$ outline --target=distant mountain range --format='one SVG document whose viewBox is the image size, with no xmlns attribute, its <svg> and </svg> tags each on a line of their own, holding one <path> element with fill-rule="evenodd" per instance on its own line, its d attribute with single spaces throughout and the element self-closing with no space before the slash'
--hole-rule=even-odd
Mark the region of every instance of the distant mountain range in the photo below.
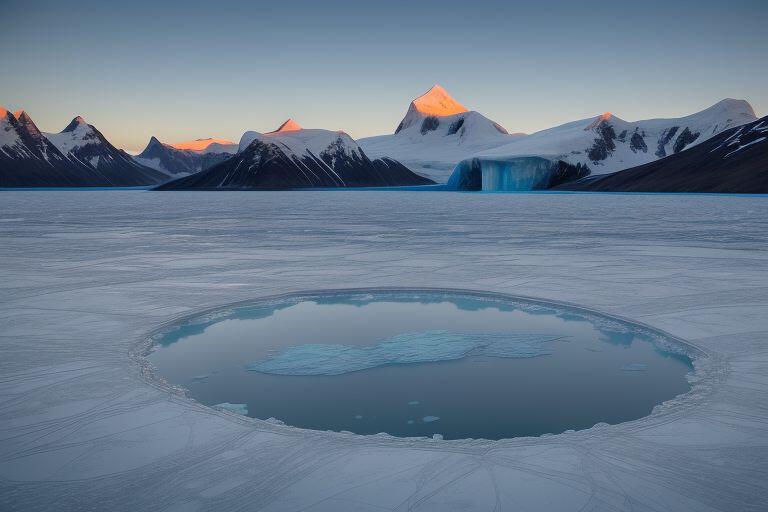
<svg viewBox="0 0 768 512">
<path fill-rule="evenodd" d="M 267 190 L 324 187 L 357 187 L 419 185 L 432 184 L 432 181 L 414 173 L 396 161 L 386 158 L 370 160 L 353 139 L 344 132 L 315 129 L 304 129 L 290 118 L 276 130 L 265 134 L 249 131 L 242 136 L 237 154 L 231 158 L 201 172 L 162 185 L 158 190 L 223 189 L 258 189 Z"/>
<path fill-rule="evenodd" d="M 12 113 L 0 106 L 0 187 L 82 187 L 105 186 L 141 186 L 158 184 L 168 179 L 167 175 L 139 164 L 123 151 L 112 146 L 98 130 L 78 116 L 60 133 L 42 133 L 28 115 L 22 111 Z"/>
<path fill-rule="evenodd" d="M 682 151 L 696 145 L 725 130 L 751 122 L 757 119 L 751 106 L 744 100 L 725 99 L 702 111 L 685 117 L 627 122 L 608 112 L 594 118 L 580 120 L 538 132 L 492 149 L 474 155 L 482 165 L 483 161 L 497 162 L 520 157 L 535 156 L 568 163 L 587 165 L 593 175 L 609 173 L 647 163 Z"/>
<path fill-rule="evenodd" d="M 556 188 L 571 190 L 626 192 L 707 192 L 730 193 L 768 193 L 768 116 L 751 123 L 724 131 L 689 149 L 647 164 L 614 173 L 580 180 Z"/>
<path fill-rule="evenodd" d="M 133 159 L 143 165 L 158 170 L 174 177 L 192 174 L 209 168 L 229 158 L 237 152 L 238 145 L 233 142 L 222 139 L 203 139 L 175 144 L 164 144 L 153 136 L 144 150 Z"/>
<path fill-rule="evenodd" d="M 238 144 L 228 140 L 209 138 L 168 145 L 152 137 L 143 152 L 133 157 L 111 145 L 98 130 L 78 116 L 60 133 L 42 133 L 24 111 L 12 113 L 0 107 L 0 187 L 111 186 L 152 186 L 163 183 L 163 189 L 269 189 L 326 187 L 395 186 L 446 183 L 449 190 L 535 190 L 567 186 L 568 181 L 591 187 L 609 186 L 597 177 L 658 162 L 657 170 L 684 160 L 672 157 L 686 154 L 723 133 L 757 121 L 752 107 L 745 100 L 725 99 L 706 109 L 686 117 L 629 122 L 609 113 L 565 124 L 529 135 L 511 134 L 499 124 L 459 103 L 438 84 L 412 101 L 393 134 L 354 140 L 344 132 L 303 128 L 291 119 L 270 133 L 246 132 Z M 730 173 L 723 182 L 737 175 L 754 184 L 739 170 L 760 168 L 759 158 L 751 163 L 740 158 L 709 162 L 713 180 L 718 164 Z M 669 173 L 656 173 L 657 179 L 673 180 Z M 751 150 L 745 154 L 752 160 L 759 154 Z"/>
</svg>

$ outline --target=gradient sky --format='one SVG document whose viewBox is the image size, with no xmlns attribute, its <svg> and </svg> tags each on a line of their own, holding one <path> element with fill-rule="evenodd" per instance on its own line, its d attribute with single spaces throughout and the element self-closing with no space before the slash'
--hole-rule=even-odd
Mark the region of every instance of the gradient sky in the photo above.
<svg viewBox="0 0 768 512">
<path fill-rule="evenodd" d="M 224 137 L 237 141 L 244 130 L 270 131 L 290 116 L 306 127 L 344 129 L 355 138 L 393 132 L 412 98 L 439 82 L 461 103 L 501 123 L 510 131 L 530 132 L 609 111 L 627 120 L 685 115 L 702 109 L 725 97 L 748 99 L 760 116 L 768 111 L 768 0 L 627 1 L 534 0 L 529 2 L 468 0 L 457 1 L 224 1 L 213 2 L 0 0 L 0 104 L 12 109 L 25 108 L 43 131 L 59 131 L 76 115 L 82 115 L 116 145 L 131 151 L 142 150 L 152 134 L 167 143 L 203 137 Z"/>
</svg>

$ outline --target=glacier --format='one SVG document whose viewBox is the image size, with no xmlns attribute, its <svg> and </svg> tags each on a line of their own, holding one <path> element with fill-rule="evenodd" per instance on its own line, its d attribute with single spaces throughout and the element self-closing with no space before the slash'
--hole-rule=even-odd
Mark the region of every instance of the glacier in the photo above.
<svg viewBox="0 0 768 512">
<path fill-rule="evenodd" d="M 203 192 L 168 195 L 141 191 L 3 191 L 0 203 L 0 334 L 0 509 L 29 512 L 100 510 L 292 511 L 359 511 L 528 510 L 697 511 L 761 510 L 768 501 L 768 352 L 768 204 L 764 197 L 694 195 L 534 194 L 462 194 L 397 191 Z M 494 441 L 391 438 L 305 430 L 220 411 L 197 403 L 154 378 L 142 355 L 156 329 L 228 304 L 311 290 L 372 287 L 480 290 L 575 304 L 661 329 L 700 348 L 708 356 L 696 359 L 691 392 L 661 405 L 637 421 L 539 437 Z M 413 408 L 413 420 L 421 421 L 420 409 Z"/>
<path fill-rule="evenodd" d="M 372 346 L 355 346 L 336 344 L 307 344 L 290 347 L 275 356 L 248 364 L 246 368 L 251 371 L 280 375 L 338 375 L 393 364 L 413 364 L 455 360 L 473 356 L 483 356 L 509 358 L 522 358 L 535 357 L 551 353 L 544 344 L 562 337 L 534 334 L 510 333 L 465 333 L 436 330 L 422 332 L 404 333 L 389 337 Z"/>
<path fill-rule="evenodd" d="M 588 176 L 590 172 L 588 168 L 581 164 L 572 165 L 562 161 L 557 161 L 535 156 L 504 158 L 481 158 L 475 157 L 461 161 L 455 168 L 448 181 L 446 188 L 450 190 L 495 192 L 502 191 L 524 191 L 545 190 L 554 186 Z"/>
</svg>

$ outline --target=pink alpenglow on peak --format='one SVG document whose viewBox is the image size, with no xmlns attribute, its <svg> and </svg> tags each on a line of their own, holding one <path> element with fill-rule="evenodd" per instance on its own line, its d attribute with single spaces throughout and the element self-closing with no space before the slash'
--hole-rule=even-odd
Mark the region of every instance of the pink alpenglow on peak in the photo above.
<svg viewBox="0 0 768 512">
<path fill-rule="evenodd" d="M 592 122 L 585 128 L 585 132 L 586 131 L 596 128 L 601 123 L 605 121 L 609 121 L 614 115 L 610 112 L 605 112 L 595 118 L 593 122 Z"/>
<path fill-rule="evenodd" d="M 291 118 L 290 118 L 280 125 L 277 130 L 268 133 L 277 133 L 294 131 L 298 131 L 304 129 L 298 123 Z"/>
<path fill-rule="evenodd" d="M 431 116 L 448 116 L 468 112 L 468 109 L 453 99 L 447 91 L 441 86 L 436 84 L 427 92 L 412 101 L 411 105 L 413 109 L 423 114 Z"/>
<path fill-rule="evenodd" d="M 8 109 L 2 106 L 0 106 L 0 118 L 5 118 L 9 113 Z"/>
<path fill-rule="evenodd" d="M 229 140 L 220 138 L 205 138 L 201 139 L 198 139 L 191 141 L 182 142 L 174 144 L 170 144 L 171 147 L 181 150 L 202 151 L 208 148 L 211 144 L 228 145 L 235 145 L 235 143 Z"/>
</svg>

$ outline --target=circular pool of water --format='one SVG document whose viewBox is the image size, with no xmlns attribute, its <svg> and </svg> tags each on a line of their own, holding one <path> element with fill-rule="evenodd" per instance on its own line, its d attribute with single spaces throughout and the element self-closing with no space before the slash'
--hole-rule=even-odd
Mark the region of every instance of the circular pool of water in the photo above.
<svg viewBox="0 0 768 512">
<path fill-rule="evenodd" d="M 653 407 L 691 389 L 687 378 L 693 367 L 689 349 L 657 332 L 635 324 L 580 309 L 499 295 L 451 291 L 367 290 L 363 291 L 307 293 L 259 301 L 192 318 L 158 334 L 148 358 L 159 376 L 203 404 L 262 419 L 274 418 L 294 427 L 370 434 L 383 433 L 404 437 L 441 435 L 446 439 L 480 438 L 499 439 L 585 429 L 601 422 L 615 424 L 647 416 Z"/>
</svg>

